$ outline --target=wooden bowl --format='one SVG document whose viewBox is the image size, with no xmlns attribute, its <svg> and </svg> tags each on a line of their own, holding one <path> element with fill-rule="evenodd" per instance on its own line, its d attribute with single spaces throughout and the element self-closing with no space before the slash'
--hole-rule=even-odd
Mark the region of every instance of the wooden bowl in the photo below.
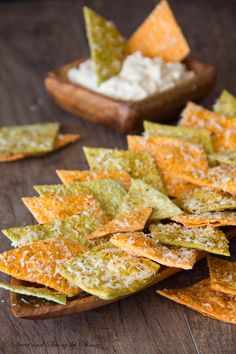
<svg viewBox="0 0 236 354">
<path fill-rule="evenodd" d="M 77 66 L 86 59 L 83 59 L 73 62 L 48 73 L 45 82 L 46 89 L 53 97 L 60 107 L 73 114 L 79 116 L 92 122 L 99 123 L 109 127 L 119 132 L 132 132 L 136 127 L 140 126 L 144 119 L 162 122 L 173 117 L 180 112 L 189 100 L 193 101 L 197 101 L 203 98 L 209 93 L 213 86 L 215 81 L 216 73 L 213 66 L 189 59 L 185 62 L 188 69 L 195 71 L 195 77 L 172 88 L 164 91 L 155 93 L 142 100 L 134 101 L 129 101 L 113 99 L 76 84 L 71 83 L 67 77 L 67 73 L 70 68 Z"/>
</svg>

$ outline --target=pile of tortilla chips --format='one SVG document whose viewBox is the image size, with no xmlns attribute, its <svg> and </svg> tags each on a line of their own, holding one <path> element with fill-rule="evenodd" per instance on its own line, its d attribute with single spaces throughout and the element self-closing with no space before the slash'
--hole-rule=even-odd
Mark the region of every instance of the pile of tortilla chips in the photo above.
<svg viewBox="0 0 236 354">
<path fill-rule="evenodd" d="M 54 123 L 46 123 L 26 125 L 2 127 L 0 129 L 0 162 L 7 162 L 19 160 L 29 157 L 36 156 L 42 156 L 54 151 L 60 149 L 69 144 L 78 140 L 80 136 L 76 134 L 59 134 L 60 124 L 56 122 Z"/>
<path fill-rule="evenodd" d="M 40 224 L 9 228 L 1 232 L 12 241 L 13 249 L 0 254 L 0 271 L 23 281 L 28 282 L 28 286 L 9 285 L 0 283 L 0 287 L 22 294 L 33 296 L 64 304 L 68 297 L 90 294 L 106 300 L 112 300 L 136 292 L 156 281 L 166 266 L 182 269 L 192 269 L 200 252 L 215 254 L 208 258 L 210 271 L 210 279 L 196 284 L 192 287 L 186 289 L 158 291 L 162 294 L 212 317 L 235 323 L 236 301 L 236 276 L 235 263 L 219 259 L 215 255 L 230 256 L 228 239 L 222 227 L 236 225 L 236 166 L 229 160 L 227 164 L 215 158 L 213 167 L 211 157 L 219 151 L 222 155 L 228 151 L 227 137 L 233 138 L 234 118 L 220 115 L 190 103 L 184 111 L 179 125 L 175 127 L 145 122 L 145 134 L 141 136 L 128 136 L 128 150 L 84 147 L 85 155 L 91 170 L 56 170 L 62 184 L 33 186 L 40 196 L 25 197 L 21 200 Z M 224 314 L 221 313 L 221 306 L 225 306 Z M 216 106 L 220 109 L 220 99 Z"/>
</svg>

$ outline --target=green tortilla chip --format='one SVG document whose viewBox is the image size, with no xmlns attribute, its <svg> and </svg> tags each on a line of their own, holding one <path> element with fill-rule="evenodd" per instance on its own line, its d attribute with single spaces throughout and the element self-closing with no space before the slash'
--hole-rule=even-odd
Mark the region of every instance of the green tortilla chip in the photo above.
<svg viewBox="0 0 236 354">
<path fill-rule="evenodd" d="M 178 138 L 186 140 L 196 144 L 202 145 L 207 154 L 212 152 L 213 150 L 212 142 L 210 132 L 206 129 L 193 128 L 189 128 L 174 126 L 159 124 L 147 121 L 144 121 L 145 136 L 160 136 Z"/>
<path fill-rule="evenodd" d="M 37 124 L 16 126 L 2 127 L 0 130 L 0 154 L 20 154 L 29 155 L 45 153 L 53 150 L 54 146 L 55 139 L 58 133 L 59 127 L 59 123 L 46 123 L 44 124 Z"/>
<path fill-rule="evenodd" d="M 48 185 L 34 186 L 34 189 L 41 195 L 83 195 L 92 194 L 96 198 L 107 215 L 112 218 L 116 215 L 122 201 L 126 193 L 126 192 L 119 182 L 111 179 L 105 179 L 103 180 L 93 180 L 89 181 L 77 182 L 71 185 L 65 185 L 61 184 L 55 185 Z"/>
<path fill-rule="evenodd" d="M 65 305 L 67 301 L 67 299 L 66 295 L 51 290 L 46 288 L 38 288 L 25 286 L 21 286 L 6 284 L 0 282 L 0 288 L 13 292 L 24 295 L 38 297 L 36 298 L 41 298 Z"/>
<path fill-rule="evenodd" d="M 68 238 L 74 241 L 78 241 L 82 244 L 86 246 L 92 245 L 93 243 L 84 238 L 101 226 L 101 223 L 87 212 L 82 212 L 81 214 L 54 221 L 49 223 L 32 225 L 12 228 L 3 230 L 2 231 L 5 236 L 12 241 L 12 245 L 15 247 L 22 246 L 29 244 L 35 241 L 56 238 Z"/>
<path fill-rule="evenodd" d="M 96 246 L 79 257 L 77 257 L 63 264 L 59 269 L 61 275 L 81 289 L 102 299 L 109 300 L 133 293 L 141 289 L 151 282 L 151 281 L 156 275 L 160 267 L 157 263 L 145 258 L 134 257 L 116 247 L 109 242 L 105 243 L 105 244 Z"/>
<path fill-rule="evenodd" d="M 232 95 L 232 94 L 225 90 L 223 90 L 221 94 L 217 100 L 214 106 L 214 111 L 223 115 L 236 117 L 236 97 Z"/>
<path fill-rule="evenodd" d="M 226 151 L 221 153 L 217 153 L 208 155 L 208 159 L 210 163 L 214 164 L 215 162 L 228 164 L 235 165 L 236 165 L 236 150 L 232 150 L 234 151 Z"/>
<path fill-rule="evenodd" d="M 87 34 L 91 55 L 97 79 L 97 85 L 108 79 L 116 75 L 120 72 L 124 60 L 126 56 L 126 43 L 124 39 L 118 30 L 112 22 L 107 20 L 96 13 L 87 7 L 83 8 Z"/>
<path fill-rule="evenodd" d="M 205 212 L 216 211 L 232 210 L 236 209 L 236 197 L 229 194 L 225 192 L 205 187 L 198 187 L 175 199 L 174 202 L 182 209 L 191 213 L 195 213 L 200 214 Z"/>
<path fill-rule="evenodd" d="M 141 208 L 148 207 L 152 207 L 153 211 L 151 215 L 150 220 L 159 220 L 169 218 L 173 216 L 178 215 L 182 213 L 181 209 L 172 202 L 167 196 L 140 180 L 135 180 L 135 179 L 131 181 L 131 186 L 128 192 L 124 198 L 123 202 L 120 207 L 119 212 L 120 215 L 128 212 L 140 210 Z"/>
<path fill-rule="evenodd" d="M 228 256 L 230 255 L 228 245 L 228 241 L 224 233 L 220 230 L 211 227 L 187 228 L 181 225 L 173 223 L 165 224 L 150 225 L 149 229 L 151 233 L 151 237 L 165 244 L 183 247 L 196 249 L 206 251 L 212 253 Z"/>
<path fill-rule="evenodd" d="M 156 165 L 155 159 L 150 155 L 131 151 L 114 149 L 97 148 L 93 148 L 83 147 L 90 168 L 94 171 L 115 172 L 126 172 L 132 176 L 132 178 L 139 179 L 143 180 L 146 183 L 164 193 L 164 189 L 162 181 L 158 171 Z"/>
</svg>

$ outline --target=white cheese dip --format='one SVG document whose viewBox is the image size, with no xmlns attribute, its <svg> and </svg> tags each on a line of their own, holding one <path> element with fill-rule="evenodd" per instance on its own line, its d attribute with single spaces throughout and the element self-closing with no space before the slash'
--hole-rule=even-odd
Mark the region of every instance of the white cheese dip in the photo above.
<svg viewBox="0 0 236 354">
<path fill-rule="evenodd" d="M 90 59 L 80 64 L 79 67 L 70 69 L 67 74 L 69 80 L 73 83 L 81 85 L 94 91 L 116 99 L 137 101 L 136 100 L 144 99 L 155 92 L 160 92 L 173 87 L 182 82 L 191 79 L 195 75 L 193 71 L 189 71 L 183 63 L 174 63 L 170 62 L 166 63 L 160 58 L 154 58 L 144 57 L 141 52 L 136 52 L 126 57 L 124 61 L 121 72 L 118 75 L 111 78 L 102 83 L 98 86 L 96 82 L 96 76 L 93 67 L 92 60 Z"/>
</svg>

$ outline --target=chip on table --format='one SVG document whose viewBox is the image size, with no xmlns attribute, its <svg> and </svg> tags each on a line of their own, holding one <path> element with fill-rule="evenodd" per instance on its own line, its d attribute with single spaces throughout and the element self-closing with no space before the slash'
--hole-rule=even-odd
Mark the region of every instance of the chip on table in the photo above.
<svg viewBox="0 0 236 354">
<path fill-rule="evenodd" d="M 145 258 L 134 257 L 116 247 L 109 242 L 102 245 L 96 246 L 82 255 L 62 264 L 59 270 L 61 275 L 67 279 L 72 284 L 74 284 L 81 289 L 102 299 L 107 300 L 115 299 L 138 291 L 148 285 L 154 278 L 157 274 L 160 267 L 157 263 Z"/>
<path fill-rule="evenodd" d="M 210 276 L 211 288 L 217 291 L 223 292 L 223 293 L 236 295 L 236 262 L 234 261 L 229 261 L 221 259 L 216 257 L 209 256 L 207 257 Z"/>
</svg>

